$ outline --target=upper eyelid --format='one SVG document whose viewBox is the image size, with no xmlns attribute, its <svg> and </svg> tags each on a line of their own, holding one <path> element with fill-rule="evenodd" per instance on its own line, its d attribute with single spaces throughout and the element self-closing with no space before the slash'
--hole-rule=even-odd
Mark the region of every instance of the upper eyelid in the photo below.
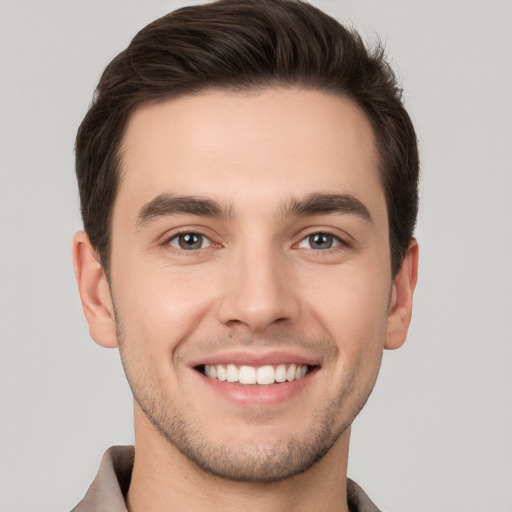
<svg viewBox="0 0 512 512">
<path fill-rule="evenodd" d="M 348 247 L 350 244 L 340 236 L 327 231 L 312 231 L 312 232 L 302 237 L 298 242 L 294 244 L 294 247 L 296 247 L 309 238 L 317 234 L 322 234 L 331 236 L 342 246 Z M 324 249 L 323 252 L 327 251 L 331 249 L 335 249 L 337 246 L 328 249 Z"/>
<path fill-rule="evenodd" d="M 341 244 L 348 246 L 356 242 L 355 238 L 345 231 L 339 228 L 333 227 L 312 226 L 301 230 L 293 237 L 296 241 L 291 245 L 295 246 L 310 236 L 317 234 L 327 234 L 339 240 Z M 200 235 L 206 238 L 215 246 L 223 246 L 224 244 L 217 239 L 221 238 L 209 228 L 205 226 L 184 226 L 176 228 L 170 229 L 160 237 L 161 243 L 164 245 L 168 244 L 172 239 L 184 234 L 195 234 Z"/>
<path fill-rule="evenodd" d="M 183 230 L 185 231 L 180 231 L 176 232 L 171 235 L 164 237 L 164 243 L 168 243 L 172 240 L 173 240 L 182 235 L 192 234 L 200 236 L 208 240 L 212 245 L 217 243 L 213 241 L 212 237 L 198 231 L 188 230 Z"/>
<path fill-rule="evenodd" d="M 211 238 L 203 234 L 191 231 L 185 231 L 180 233 L 176 233 L 172 236 L 168 238 L 166 242 L 164 242 L 165 245 L 179 251 L 194 252 L 210 248 L 216 244 L 211 240 Z M 176 240 L 181 236 L 189 234 L 192 234 L 203 238 L 203 243 L 205 238 L 208 242 L 208 245 L 205 247 L 193 248 L 185 249 L 181 247 L 176 247 L 171 243 Z"/>
<path fill-rule="evenodd" d="M 356 239 L 346 231 L 339 228 L 331 227 L 319 227 L 315 226 L 308 228 L 302 230 L 295 236 L 300 239 L 296 243 L 300 242 L 306 238 L 316 234 L 327 234 L 332 236 L 338 239 L 342 244 L 349 245 L 356 242 Z"/>
<path fill-rule="evenodd" d="M 184 226 L 186 227 L 173 228 L 168 230 L 163 234 L 159 238 L 165 243 L 174 238 L 180 235 L 187 234 L 194 234 L 203 236 L 213 242 L 214 235 L 210 234 L 211 230 L 203 226 L 198 226 L 192 227 Z"/>
</svg>

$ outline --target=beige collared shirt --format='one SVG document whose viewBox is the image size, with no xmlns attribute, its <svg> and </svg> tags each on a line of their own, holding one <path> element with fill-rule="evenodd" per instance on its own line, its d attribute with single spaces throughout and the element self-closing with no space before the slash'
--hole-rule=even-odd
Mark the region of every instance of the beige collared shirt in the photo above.
<svg viewBox="0 0 512 512">
<path fill-rule="evenodd" d="M 131 478 L 135 452 L 133 446 L 113 446 L 104 455 L 97 475 L 84 498 L 71 512 L 127 512 L 124 497 L 127 493 Z M 360 487 L 353 480 L 347 479 L 347 496 L 351 512 L 380 512 Z"/>
</svg>

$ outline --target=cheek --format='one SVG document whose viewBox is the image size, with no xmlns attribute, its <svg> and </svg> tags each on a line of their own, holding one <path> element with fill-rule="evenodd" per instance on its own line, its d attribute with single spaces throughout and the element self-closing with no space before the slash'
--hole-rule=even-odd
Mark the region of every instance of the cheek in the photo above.
<svg viewBox="0 0 512 512">
<path fill-rule="evenodd" d="M 336 341 L 339 350 L 349 359 L 355 356 L 356 352 L 367 350 L 370 345 L 383 345 L 386 329 L 387 312 L 390 290 L 390 285 L 387 279 L 383 279 L 379 272 L 368 272 L 366 266 L 364 273 L 360 267 L 347 265 L 335 272 L 331 272 L 329 276 L 321 281 L 321 286 L 310 286 L 305 296 L 308 300 L 308 308 L 314 318 L 318 319 L 327 330 L 330 338 Z"/>
<path fill-rule="evenodd" d="M 114 281 L 113 293 L 116 307 L 125 335 L 129 334 L 131 343 L 151 344 L 150 351 L 158 347 L 171 351 L 191 332 L 196 329 L 201 318 L 211 303 L 212 288 L 210 280 L 194 271 L 176 272 L 163 265 L 146 266 L 144 271 L 140 271 L 141 265 L 124 265 L 125 275 L 118 275 Z"/>
</svg>

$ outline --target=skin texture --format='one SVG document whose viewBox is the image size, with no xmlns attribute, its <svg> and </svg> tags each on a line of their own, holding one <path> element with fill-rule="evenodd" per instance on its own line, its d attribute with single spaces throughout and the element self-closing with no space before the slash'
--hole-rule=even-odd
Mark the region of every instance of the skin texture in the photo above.
<svg viewBox="0 0 512 512">
<path fill-rule="evenodd" d="M 384 348 L 397 349 L 405 340 L 410 319 L 417 269 L 417 245 L 413 240 L 397 278 L 391 277 L 387 210 L 378 172 L 378 157 L 370 124 L 359 108 L 344 98 L 310 90 L 272 89 L 250 93 L 207 92 L 140 107 L 130 118 L 122 149 L 122 177 L 114 207 L 110 287 L 84 232 L 74 238 L 74 260 L 78 284 L 92 337 L 102 346 L 118 347 L 135 400 L 136 461 L 127 503 L 131 511 L 162 510 L 171 502 L 175 510 L 234 510 L 251 503 L 255 510 L 346 510 L 345 488 L 350 425 L 373 389 Z M 203 376 L 197 366 L 211 362 L 280 361 L 307 360 L 313 371 L 284 394 L 282 384 L 260 386 L 241 398 L 228 386 Z M 342 196 L 346 201 L 335 209 L 303 208 L 319 195 Z M 184 234 L 195 233 L 203 243 L 192 250 L 182 248 Z M 175 207 L 176 197 L 200 199 L 201 208 L 186 206 Z M 310 236 L 324 233 L 327 243 L 318 247 Z M 347 198 L 362 208 L 346 208 Z"/>
</svg>

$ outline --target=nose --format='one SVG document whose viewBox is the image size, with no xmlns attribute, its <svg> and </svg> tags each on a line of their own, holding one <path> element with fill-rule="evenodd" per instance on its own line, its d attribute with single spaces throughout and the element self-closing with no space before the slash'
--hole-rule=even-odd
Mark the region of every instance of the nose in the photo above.
<svg viewBox="0 0 512 512">
<path fill-rule="evenodd" d="M 294 289 L 292 272 L 290 266 L 285 257 L 274 250 L 248 250 L 234 255 L 226 271 L 226 275 L 224 292 L 221 297 L 218 312 L 220 322 L 231 327 L 243 327 L 251 332 L 261 333 L 274 324 L 294 324 L 300 316 L 300 304 L 298 298 L 298 290 Z"/>
</svg>

